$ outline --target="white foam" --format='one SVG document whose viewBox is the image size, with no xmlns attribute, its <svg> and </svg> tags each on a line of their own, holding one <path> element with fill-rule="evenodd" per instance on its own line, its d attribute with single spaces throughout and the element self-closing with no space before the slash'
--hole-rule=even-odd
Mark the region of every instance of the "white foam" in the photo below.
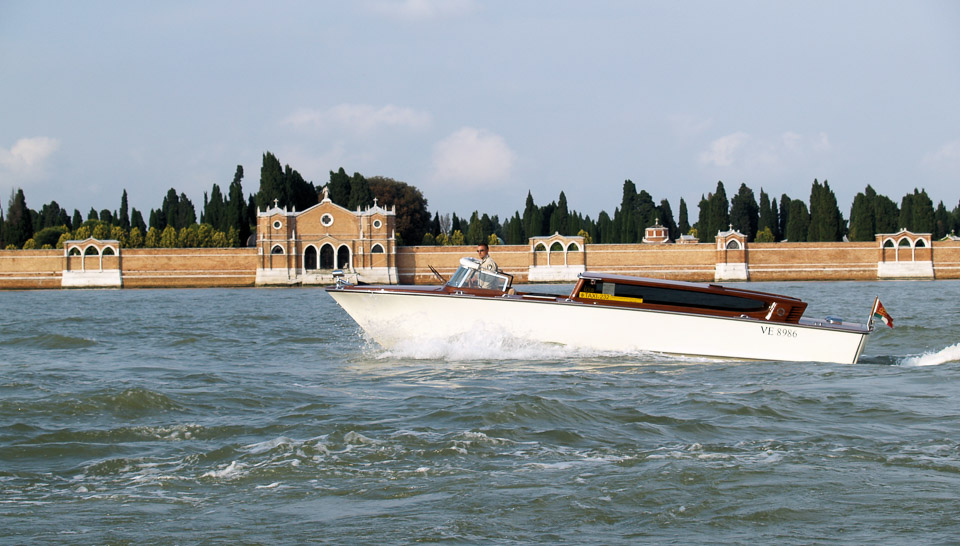
<svg viewBox="0 0 960 546">
<path fill-rule="evenodd" d="M 917 367 L 938 365 L 950 362 L 960 362 L 960 342 L 934 353 L 926 353 L 916 356 L 904 358 L 900 363 L 901 365 Z"/>
<path fill-rule="evenodd" d="M 208 471 L 201 476 L 205 477 L 221 479 L 230 479 L 236 477 L 242 473 L 243 465 L 237 463 L 237 461 L 233 461 L 227 466 L 219 470 Z"/>
</svg>

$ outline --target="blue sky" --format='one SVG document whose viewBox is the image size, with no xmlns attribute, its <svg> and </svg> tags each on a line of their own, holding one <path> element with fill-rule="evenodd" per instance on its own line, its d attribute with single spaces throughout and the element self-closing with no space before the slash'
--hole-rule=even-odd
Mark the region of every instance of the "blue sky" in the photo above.
<svg viewBox="0 0 960 546">
<path fill-rule="evenodd" d="M 245 168 L 244 190 L 257 191 L 262 153 L 268 150 L 320 186 L 334 169 L 393 177 L 419 187 L 428 199 L 431 212 L 467 214 L 476 209 L 503 217 L 523 207 L 528 189 L 540 205 L 565 192 L 571 207 L 592 217 L 617 207 L 625 178 L 676 208 L 684 197 L 694 218 L 699 197 L 723 181 L 729 196 L 744 182 L 754 190 L 808 199 L 813 178 L 830 181 L 846 216 L 853 196 L 868 184 L 896 200 L 917 186 L 952 209 L 960 198 L 960 2 L 739 2 L 537 2 L 450 0 L 323 2 L 218 2 L 36 1 L 0 0 L 0 199 L 5 210 L 11 189 L 21 186 L 32 209 L 54 199 L 67 209 L 117 209 L 123 188 L 136 208 L 158 207 L 170 186 L 188 195 L 199 206 L 214 182 L 227 187 L 238 163 Z"/>
</svg>

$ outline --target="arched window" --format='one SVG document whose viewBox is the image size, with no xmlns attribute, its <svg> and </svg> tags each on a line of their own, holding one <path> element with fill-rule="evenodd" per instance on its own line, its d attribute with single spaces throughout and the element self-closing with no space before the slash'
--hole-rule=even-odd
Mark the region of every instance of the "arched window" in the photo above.
<svg viewBox="0 0 960 546">
<path fill-rule="evenodd" d="M 331 244 L 325 244 L 321 247 L 320 254 L 320 269 L 334 269 L 334 250 Z"/>
<path fill-rule="evenodd" d="M 535 247 L 534 251 L 545 251 L 547 250 L 545 245 L 543 242 L 539 242 Z"/>
<path fill-rule="evenodd" d="M 71 256 L 80 256 L 81 252 L 79 248 L 75 247 L 73 247 L 69 252 L 70 257 Z"/>
<path fill-rule="evenodd" d="M 111 255 L 115 255 L 114 249 L 111 247 L 105 247 L 103 250 L 102 255 L 106 256 Z"/>
<path fill-rule="evenodd" d="M 371 253 L 375 254 L 379 254 L 384 253 L 384 249 L 381 244 L 377 243 L 375 244 L 374 244 L 371 250 Z"/>
<path fill-rule="evenodd" d="M 728 241 L 725 248 L 729 250 L 737 250 L 741 248 L 740 246 L 740 242 L 738 240 L 734 239 L 729 241 Z"/>
<path fill-rule="evenodd" d="M 309 245 L 304 252 L 304 270 L 316 270 L 318 265 L 318 254 L 316 249 L 313 245 Z"/>
<path fill-rule="evenodd" d="M 87 256 L 94 256 L 99 254 L 99 253 L 96 247 L 91 245 L 87 247 L 84 251 L 84 255 Z"/>
<path fill-rule="evenodd" d="M 284 254 L 284 250 L 282 246 L 280 245 L 274 245 L 271 250 L 271 254 L 275 254 L 276 255 L 280 254 Z"/>
<path fill-rule="evenodd" d="M 338 248 L 337 253 L 337 268 L 339 269 L 350 268 L 350 253 L 349 248 L 345 245 L 343 245 Z"/>
<path fill-rule="evenodd" d="M 901 247 L 910 247 L 911 245 L 910 239 L 906 237 L 899 239 L 898 246 Z"/>
<path fill-rule="evenodd" d="M 896 247 L 892 239 L 888 239 L 884 241 L 883 246 L 885 248 L 892 248 Z"/>
<path fill-rule="evenodd" d="M 926 247 L 926 244 L 924 239 L 918 239 L 915 244 L 916 247 Z"/>
<path fill-rule="evenodd" d="M 567 250 L 570 251 L 579 251 L 579 246 L 574 242 L 572 242 L 568 245 Z"/>
<path fill-rule="evenodd" d="M 550 251 L 553 252 L 562 252 L 564 249 L 563 245 L 558 241 L 555 241 L 551 246 Z"/>
</svg>

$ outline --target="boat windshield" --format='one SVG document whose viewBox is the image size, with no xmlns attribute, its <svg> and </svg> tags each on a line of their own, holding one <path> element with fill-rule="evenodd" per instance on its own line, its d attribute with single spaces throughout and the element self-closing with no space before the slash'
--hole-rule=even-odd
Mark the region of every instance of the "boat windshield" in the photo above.
<svg viewBox="0 0 960 546">
<path fill-rule="evenodd" d="M 462 258 L 460 266 L 447 283 L 447 285 L 456 288 L 469 287 L 499 290 L 505 292 L 509 290 L 512 280 L 512 276 L 479 269 L 479 261 L 469 258 Z"/>
</svg>

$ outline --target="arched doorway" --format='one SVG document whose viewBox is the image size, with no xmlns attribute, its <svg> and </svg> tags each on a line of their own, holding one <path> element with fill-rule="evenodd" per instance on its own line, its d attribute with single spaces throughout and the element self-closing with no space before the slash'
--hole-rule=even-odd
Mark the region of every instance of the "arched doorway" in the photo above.
<svg viewBox="0 0 960 546">
<path fill-rule="evenodd" d="M 315 247 L 311 245 L 307 247 L 304 253 L 304 259 L 303 266 L 305 270 L 316 270 L 318 265 L 318 258 L 317 251 Z"/>
<path fill-rule="evenodd" d="M 320 269 L 334 269 L 334 251 L 332 245 L 328 244 L 324 244 L 321 248 L 320 253 Z"/>
<path fill-rule="evenodd" d="M 339 247 L 337 254 L 337 269 L 350 269 L 350 254 L 349 249 L 345 244 Z"/>
</svg>

